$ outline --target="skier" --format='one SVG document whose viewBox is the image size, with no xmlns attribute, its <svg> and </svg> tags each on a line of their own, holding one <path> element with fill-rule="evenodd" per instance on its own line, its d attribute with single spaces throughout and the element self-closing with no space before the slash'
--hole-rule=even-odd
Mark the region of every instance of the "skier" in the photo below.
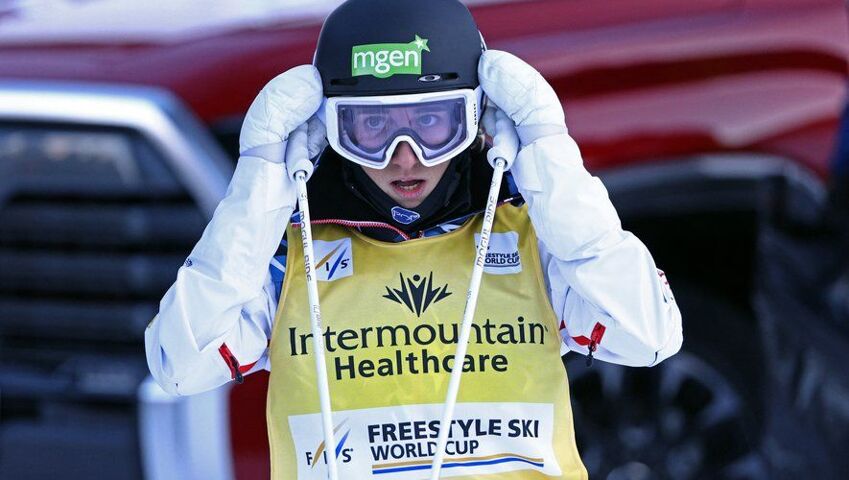
<svg viewBox="0 0 849 480">
<path fill-rule="evenodd" d="M 678 351 L 682 342 L 681 318 L 667 281 L 643 243 L 623 228 L 602 183 L 584 169 L 578 147 L 568 133 L 560 100 L 538 71 L 511 54 L 487 49 L 468 10 L 456 0 L 348 0 L 328 16 L 321 31 L 312 65 L 296 67 L 270 80 L 249 108 L 240 136 L 240 158 L 226 196 L 161 302 L 160 311 L 146 331 L 147 358 L 153 376 L 168 393 L 186 395 L 208 390 L 263 368 L 271 371 L 267 412 L 273 478 L 325 478 L 327 455 L 335 455 L 341 478 L 421 478 L 431 467 L 450 370 L 461 367 L 464 373 L 442 472 L 447 476 L 487 479 L 548 478 L 575 479 L 587 476 L 576 449 L 566 373 L 561 362 L 561 346 L 599 360 L 634 366 L 652 366 Z M 286 154 L 289 135 L 303 124 L 308 125 L 310 158 L 319 158 L 309 186 L 317 274 L 337 445 L 334 453 L 324 451 L 304 264 L 296 207 L 296 189 L 290 176 L 300 159 Z M 502 186 L 467 354 L 461 366 L 452 362 L 492 168 L 479 124 L 485 104 L 501 110 L 514 123 L 522 148 Z"/>
</svg>

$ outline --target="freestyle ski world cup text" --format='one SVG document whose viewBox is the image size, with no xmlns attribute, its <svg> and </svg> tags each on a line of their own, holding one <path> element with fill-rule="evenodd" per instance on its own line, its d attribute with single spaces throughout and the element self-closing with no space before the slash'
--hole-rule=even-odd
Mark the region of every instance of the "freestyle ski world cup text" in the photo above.
<svg viewBox="0 0 849 480">
<path fill-rule="evenodd" d="M 545 475 L 558 476 L 561 472 L 553 450 L 554 405 L 549 403 L 517 403 L 484 402 L 456 404 L 456 417 L 450 424 L 446 452 L 452 456 L 446 468 L 452 471 L 460 469 L 467 475 L 479 475 L 533 469 Z M 430 468 L 441 426 L 442 406 L 437 403 L 335 411 L 340 421 L 333 427 L 338 433 L 336 456 L 340 468 L 354 478 L 382 478 L 388 480 L 409 479 L 411 473 L 426 473 Z M 320 466 L 326 464 L 328 453 L 325 449 L 321 431 L 315 428 L 318 414 L 291 415 L 288 420 L 298 454 L 298 480 L 318 480 L 326 478 L 326 470 Z"/>
<path fill-rule="evenodd" d="M 409 458 L 433 457 L 437 445 L 435 441 L 439 437 L 440 420 L 414 421 L 368 424 L 366 428 L 370 453 L 374 461 L 385 461 Z M 450 455 L 476 454 L 484 437 L 529 438 L 538 438 L 540 434 L 540 421 L 536 419 L 517 418 L 505 419 L 497 418 L 477 419 L 456 419 L 451 421 L 449 436 L 452 441 L 446 446 Z M 313 467 L 318 461 L 321 455 L 323 463 L 327 463 L 326 450 L 320 444 L 316 450 L 303 453 L 306 463 Z M 343 449 L 337 454 L 343 464 L 351 461 L 353 449 Z"/>
</svg>

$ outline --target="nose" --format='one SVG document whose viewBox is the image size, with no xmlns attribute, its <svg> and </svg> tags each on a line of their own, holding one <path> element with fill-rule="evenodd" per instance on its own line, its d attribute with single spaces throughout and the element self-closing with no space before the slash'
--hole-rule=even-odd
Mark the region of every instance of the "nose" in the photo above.
<svg viewBox="0 0 849 480">
<path fill-rule="evenodd" d="M 398 144 L 393 153 L 390 162 L 390 166 L 405 171 L 413 170 L 419 163 L 418 158 L 409 143 L 405 141 L 403 141 Z"/>
</svg>

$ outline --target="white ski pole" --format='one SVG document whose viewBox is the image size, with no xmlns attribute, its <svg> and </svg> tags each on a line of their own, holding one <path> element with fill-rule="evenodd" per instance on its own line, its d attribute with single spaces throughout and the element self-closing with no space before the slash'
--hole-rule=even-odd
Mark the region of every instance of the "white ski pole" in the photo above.
<svg viewBox="0 0 849 480">
<path fill-rule="evenodd" d="M 477 249 L 459 337 L 454 356 L 454 361 L 445 402 L 444 410 L 440 425 L 435 456 L 432 463 L 430 480 L 439 480 L 449 434 L 456 404 L 469 337 L 473 320 L 495 214 L 500 187 L 504 171 L 510 168 L 518 152 L 519 140 L 512 121 L 500 110 L 490 110 L 485 113 L 484 125 L 494 123 L 493 146 L 488 153 L 488 158 L 494 169 L 492 180 L 484 213 L 479 245 Z"/>
<path fill-rule="evenodd" d="M 336 444 L 332 418 L 332 411 L 322 332 L 321 317 L 317 281 L 314 268 L 314 254 L 310 220 L 307 187 L 307 181 L 314 168 L 309 158 L 307 124 L 299 126 L 289 137 L 286 154 L 287 158 L 296 160 L 291 164 L 290 171 L 297 185 L 298 197 L 298 204 L 301 214 L 301 235 L 310 309 L 311 329 L 313 340 L 314 354 L 325 448 L 325 457 L 328 468 L 328 479 L 339 480 L 336 459 Z"/>
</svg>

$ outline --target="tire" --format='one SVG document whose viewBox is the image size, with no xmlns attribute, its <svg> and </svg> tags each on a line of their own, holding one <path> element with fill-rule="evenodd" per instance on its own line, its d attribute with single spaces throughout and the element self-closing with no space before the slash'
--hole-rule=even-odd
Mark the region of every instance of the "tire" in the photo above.
<svg viewBox="0 0 849 480">
<path fill-rule="evenodd" d="M 763 358 L 752 314 L 710 293 L 696 284 L 679 281 L 672 286 L 683 317 L 685 339 L 682 351 L 653 368 L 631 368 L 598 362 L 587 368 L 583 356 L 572 353 L 564 357 L 569 373 L 578 447 L 592 479 L 614 480 L 671 479 L 769 479 L 761 453 L 763 382 L 759 374 L 763 367 Z"/>
</svg>

